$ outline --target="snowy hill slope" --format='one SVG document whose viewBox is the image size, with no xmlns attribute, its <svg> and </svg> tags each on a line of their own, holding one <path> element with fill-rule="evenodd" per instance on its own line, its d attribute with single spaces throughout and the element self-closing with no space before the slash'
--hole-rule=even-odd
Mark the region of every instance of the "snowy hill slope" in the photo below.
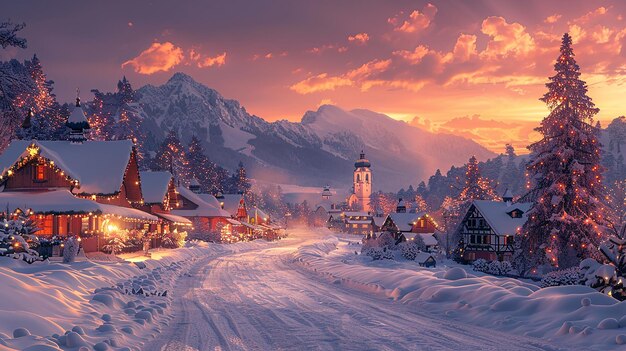
<svg viewBox="0 0 626 351">
<path fill-rule="evenodd" d="M 324 105 L 316 111 L 308 111 L 299 123 L 286 121 L 268 122 L 261 118 L 250 114 L 235 100 L 226 99 L 217 92 L 195 81 L 190 76 L 176 72 L 169 81 L 160 86 L 147 85 L 137 90 L 139 103 L 143 109 L 144 127 L 153 140 L 149 140 L 148 147 L 159 142 L 170 129 L 175 129 L 185 143 L 195 134 L 203 141 L 211 159 L 233 170 L 240 160 L 245 163 L 252 177 L 278 182 L 317 186 L 328 184 L 338 187 L 349 186 L 354 160 L 363 149 L 373 164 L 376 184 L 374 189 L 394 190 L 428 176 L 438 168 L 446 169 L 455 164 L 464 164 L 472 154 L 483 160 L 495 155 L 471 140 L 451 135 L 430 133 L 384 115 L 366 110 L 346 111 L 336 106 Z"/>
</svg>

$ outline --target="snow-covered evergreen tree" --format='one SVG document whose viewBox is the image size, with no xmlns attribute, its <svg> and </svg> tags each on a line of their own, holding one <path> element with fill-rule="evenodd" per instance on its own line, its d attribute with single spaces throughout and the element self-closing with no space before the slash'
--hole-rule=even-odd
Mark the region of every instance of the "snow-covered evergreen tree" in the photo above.
<svg viewBox="0 0 626 351">
<path fill-rule="evenodd" d="M 461 201 L 483 200 L 486 199 L 492 200 L 498 197 L 494 190 L 491 180 L 481 176 L 481 173 L 478 166 L 478 162 L 475 156 L 472 156 L 469 161 L 466 167 L 464 188 L 463 186 L 459 197 Z"/>
<path fill-rule="evenodd" d="M 203 192 L 215 194 L 223 191 L 223 185 L 225 178 L 226 171 L 209 160 L 199 139 L 194 135 L 189 143 L 186 154 L 188 167 L 190 176 L 196 178 L 201 185 L 201 189 Z"/>
<path fill-rule="evenodd" d="M 71 263 L 75 261 L 76 257 L 78 254 L 80 248 L 80 244 L 77 238 L 75 237 L 70 237 L 64 242 L 63 253 L 63 262 L 66 263 Z"/>
<path fill-rule="evenodd" d="M 171 172 L 178 183 L 186 184 L 188 180 L 188 173 L 187 162 L 184 149 L 175 131 L 170 131 L 167 136 L 161 144 L 157 152 L 155 160 L 155 167 L 159 170 L 166 170 Z"/>
<path fill-rule="evenodd" d="M 554 267 L 565 268 L 575 266 L 584 258 L 597 256 L 598 246 L 604 235 L 605 211 L 602 201 L 604 197 L 600 161 L 600 146 L 593 123 L 593 117 L 599 111 L 587 95 L 587 84 L 580 79 L 579 67 L 575 61 L 571 37 L 566 33 L 563 37 L 559 56 L 555 65 L 556 74 L 549 78 L 547 85 L 548 91 L 541 99 L 550 108 L 550 113 L 536 130 L 543 136 L 541 140 L 529 146 L 531 153 L 528 168 L 535 203 L 528 214 L 529 218 L 523 228 L 520 248 L 525 257 L 518 257 L 519 260 L 530 260 L 523 265 L 535 268 L 543 264 L 551 263 Z"/>
<path fill-rule="evenodd" d="M 102 248 L 105 252 L 109 252 L 110 254 L 115 255 L 118 253 L 127 246 L 123 239 L 121 237 L 117 236 L 112 236 Z"/>
</svg>

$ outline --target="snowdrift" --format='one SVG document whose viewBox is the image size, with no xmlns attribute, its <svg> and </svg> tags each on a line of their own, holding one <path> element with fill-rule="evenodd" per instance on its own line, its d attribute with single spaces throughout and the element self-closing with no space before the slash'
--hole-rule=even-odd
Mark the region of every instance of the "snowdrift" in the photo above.
<svg viewBox="0 0 626 351">
<path fill-rule="evenodd" d="M 354 242 L 350 243 L 336 238 L 331 238 L 319 243 L 301 247 L 294 256 L 294 262 L 307 270 L 323 277 L 336 284 L 389 298 L 406 305 L 407 311 L 429 315 L 435 318 L 447 318 L 501 331 L 551 340 L 556 343 L 593 350 L 623 349 L 626 342 L 626 302 L 619 302 L 586 286 L 565 286 L 540 289 L 537 285 L 517 279 L 497 277 L 466 271 L 469 267 L 454 266 L 434 269 L 422 268 L 416 262 L 373 261 L 368 257 L 355 254 Z"/>
<path fill-rule="evenodd" d="M 203 259 L 264 247 L 273 244 L 259 241 L 225 245 L 201 243 L 195 246 L 173 250 L 158 250 L 152 252 L 152 259 L 146 259 L 138 254 L 122 256 L 128 260 L 112 259 L 100 255 L 103 260 L 78 262 L 70 264 L 43 262 L 30 265 L 10 258 L 0 258 L 0 285 L 2 289 L 0 304 L 0 350 L 77 350 L 84 346 L 88 350 L 138 350 L 143 343 L 155 337 L 173 318 L 171 309 L 172 295 L 178 277 L 185 275 L 196 264 L 204 264 Z"/>
</svg>

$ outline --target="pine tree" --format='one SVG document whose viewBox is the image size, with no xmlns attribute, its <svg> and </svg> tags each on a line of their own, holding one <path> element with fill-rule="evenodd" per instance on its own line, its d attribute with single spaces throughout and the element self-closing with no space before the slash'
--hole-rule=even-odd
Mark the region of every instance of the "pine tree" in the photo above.
<svg viewBox="0 0 626 351">
<path fill-rule="evenodd" d="M 462 189 L 459 197 L 461 201 L 468 202 L 475 200 L 486 200 L 484 199 L 492 200 L 498 197 L 494 190 L 490 180 L 481 176 L 481 173 L 479 169 L 477 160 L 473 155 L 468 162 L 465 174 L 465 183 Z"/>
<path fill-rule="evenodd" d="M 170 171 L 178 183 L 186 184 L 189 179 L 188 174 L 187 163 L 184 149 L 175 131 L 171 130 L 161 144 L 157 153 L 155 161 L 155 165 L 158 170 L 163 170 Z"/>
<path fill-rule="evenodd" d="M 530 256 L 527 266 L 536 268 L 543 264 L 549 263 L 556 267 L 565 268 L 575 266 L 584 258 L 597 255 L 599 243 L 603 237 L 605 211 L 600 199 L 604 199 L 600 161 L 600 146 L 593 123 L 593 117 L 599 111 L 587 95 L 587 84 L 580 79 L 579 66 L 575 62 L 571 36 L 566 33 L 563 37 L 559 56 L 555 65 L 556 74 L 549 78 L 547 85 L 548 91 L 541 99 L 550 108 L 550 113 L 536 130 L 543 136 L 541 140 L 528 146 L 531 152 L 528 170 L 535 199 L 534 205 L 528 214 L 529 218 L 522 231 L 521 250 Z"/>
<path fill-rule="evenodd" d="M 244 163 L 240 161 L 236 173 L 234 174 L 235 180 L 235 184 L 237 193 L 241 193 L 244 194 L 248 192 L 250 190 L 251 186 L 250 182 L 247 176 L 246 170 L 243 164 Z"/>
<path fill-rule="evenodd" d="M 205 151 L 199 139 L 194 135 L 189 143 L 186 155 L 190 177 L 195 177 L 201 185 L 201 189 L 203 192 L 215 194 L 220 191 L 222 191 L 222 180 L 219 175 L 217 170 L 218 166 L 216 165 L 206 156 Z"/>
</svg>

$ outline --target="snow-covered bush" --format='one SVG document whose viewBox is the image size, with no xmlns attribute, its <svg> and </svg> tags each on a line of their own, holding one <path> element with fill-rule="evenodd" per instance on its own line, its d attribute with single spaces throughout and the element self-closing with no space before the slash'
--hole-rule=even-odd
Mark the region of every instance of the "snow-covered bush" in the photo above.
<svg viewBox="0 0 626 351">
<path fill-rule="evenodd" d="M 32 249 L 29 243 L 33 244 L 37 247 L 39 240 L 34 234 L 38 229 L 32 220 L 27 217 L 21 216 L 14 220 L 3 220 L 0 224 L 0 242 L 7 246 L 9 246 L 13 249 L 14 253 L 11 257 L 22 260 L 28 263 L 32 263 L 41 259 L 38 252 Z"/>
<path fill-rule="evenodd" d="M 194 231 L 196 232 L 189 233 L 186 240 L 191 241 L 196 240 L 208 242 L 221 242 L 221 236 L 220 232 L 212 231 Z"/>
<path fill-rule="evenodd" d="M 406 241 L 408 242 L 404 242 L 399 245 L 400 247 L 401 253 L 404 258 L 408 260 L 415 260 L 415 259 L 417 255 L 420 251 L 417 244 L 413 241 Z"/>
<path fill-rule="evenodd" d="M 478 271 L 483 272 L 494 275 L 506 275 L 514 273 L 514 269 L 509 261 L 487 261 L 483 259 L 478 259 L 474 261 L 473 266 L 474 271 Z"/>
<path fill-rule="evenodd" d="M 473 263 L 473 269 L 474 271 L 485 272 L 487 271 L 488 263 L 485 259 L 476 259 Z"/>
<path fill-rule="evenodd" d="M 585 276 L 582 271 L 579 267 L 569 267 L 571 268 L 560 270 L 554 271 L 549 273 L 544 276 L 540 283 L 541 287 L 559 286 L 568 285 L 580 285 L 584 283 Z"/>
<path fill-rule="evenodd" d="M 419 250 L 424 252 L 427 251 L 427 247 L 421 235 L 419 234 L 415 236 L 414 240 L 411 241 L 414 242 L 418 249 Z"/>
<path fill-rule="evenodd" d="M 395 248 L 395 239 L 393 238 L 393 234 L 389 232 L 384 232 L 379 235 L 380 236 L 376 239 L 377 241 L 377 247 L 384 248 L 391 248 L 389 249 Z"/>
<path fill-rule="evenodd" d="M 391 260 L 395 259 L 395 255 L 394 251 L 387 247 L 384 247 L 382 250 L 382 259 L 386 259 Z"/>
<path fill-rule="evenodd" d="M 378 260 L 382 259 L 383 255 L 383 249 L 378 247 L 370 247 L 361 252 L 367 256 L 372 257 L 373 260 Z"/>
<path fill-rule="evenodd" d="M 113 255 L 114 255 L 119 252 L 126 247 L 126 245 L 122 239 L 118 236 L 114 236 L 108 240 L 106 244 L 102 247 L 103 251 L 107 252 Z"/>
<path fill-rule="evenodd" d="M 589 286 L 618 300 L 622 301 L 626 300 L 626 290 L 623 282 L 626 277 L 626 238 L 626 224 L 621 229 L 619 236 L 612 236 L 605 242 L 601 244 L 599 248 L 604 258 L 605 264 L 602 264 L 593 259 L 589 258 L 582 261 L 579 266 L 584 275 L 585 285 Z"/>
<path fill-rule="evenodd" d="M 78 254 L 80 246 L 80 244 L 76 237 L 70 237 L 64 242 L 63 253 L 63 262 L 66 263 L 70 263 L 74 262 L 76 257 Z"/>
</svg>

